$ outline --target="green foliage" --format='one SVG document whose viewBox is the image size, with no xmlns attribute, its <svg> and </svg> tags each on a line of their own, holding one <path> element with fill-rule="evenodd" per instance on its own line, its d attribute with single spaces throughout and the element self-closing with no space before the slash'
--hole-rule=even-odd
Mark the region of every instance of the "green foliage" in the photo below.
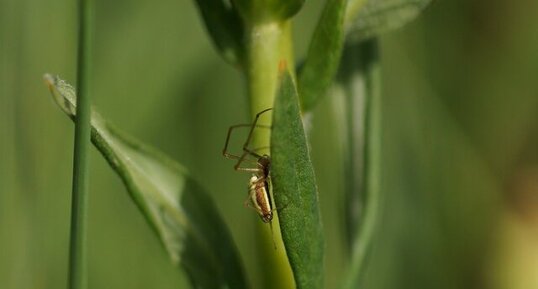
<svg viewBox="0 0 538 289">
<path fill-rule="evenodd" d="M 304 65 L 299 73 L 298 88 L 300 94 L 302 111 L 307 111 L 311 110 L 320 98 L 324 95 L 331 84 L 339 64 L 344 40 L 344 19 L 346 8 L 347 0 L 327 0 L 323 13 L 318 23 L 310 44 L 309 50 Z"/>
<path fill-rule="evenodd" d="M 247 288 L 236 249 L 226 226 L 211 199 L 204 190 L 188 173 L 182 166 L 160 153 L 142 144 L 113 128 L 97 113 L 93 110 L 91 119 L 92 131 L 92 142 L 123 181 L 130 195 L 158 236 L 173 262 L 181 265 L 191 277 L 191 281 L 196 288 L 216 289 L 225 287 L 230 288 Z M 76 96 L 73 88 L 61 79 L 46 74 L 45 78 L 57 104 L 71 119 L 75 120 L 75 110 Z"/>
<path fill-rule="evenodd" d="M 525 1 L 519 6 L 503 0 L 483 1 L 454 0 L 433 2 L 410 27 L 400 32 L 380 35 L 386 28 L 413 15 L 422 2 L 348 0 L 345 19 L 348 38 L 341 63 L 348 68 L 364 69 L 364 73 L 343 73 L 328 91 L 322 93 L 310 110 L 303 110 L 319 193 L 325 241 L 324 288 L 341 288 L 346 281 L 356 289 L 476 288 L 486 284 L 489 288 L 532 289 L 532 274 L 524 274 L 536 255 L 532 201 L 538 156 L 538 83 L 535 78 L 538 67 L 538 22 L 538 1 Z M 327 1 L 309 1 L 285 28 L 293 33 L 293 42 L 277 30 L 273 42 L 268 34 L 255 34 L 232 1 L 154 1 L 99 1 L 93 27 L 96 38 L 90 85 L 92 99 L 106 119 L 173 156 L 204 186 L 232 234 L 254 289 L 278 289 L 294 287 L 293 277 L 281 277 L 290 266 L 278 231 L 274 233 L 278 249 L 274 251 L 268 225 L 260 223 L 255 213 L 243 208 L 248 175 L 236 174 L 220 153 L 228 125 L 252 120 L 249 116 L 273 105 L 281 46 L 294 52 L 299 62 L 305 64 L 306 52 Z M 0 0 L 0 249 L 0 288 L 51 289 L 66 287 L 73 156 L 73 124 L 54 108 L 39 78 L 45 70 L 58 71 L 68 79 L 77 79 L 77 1 Z M 161 234 L 149 224 L 97 150 L 90 149 L 88 157 L 91 163 L 88 219 L 87 264 L 91 288 L 190 288 L 190 279 L 181 266 L 172 263 L 160 240 Z M 365 40 L 380 43 L 383 83 L 382 199 L 375 237 L 357 273 L 354 242 L 363 239 L 361 231 L 371 200 L 364 189 L 364 130 L 367 99 L 363 99 L 369 75 L 366 64 L 372 59 L 362 52 Z M 301 72 L 290 71 L 303 101 Z M 270 132 L 264 129 L 256 144 L 268 147 Z M 272 22 L 254 28 L 263 33 L 277 26 Z M 368 29 L 357 34 L 350 29 L 362 21 Z M 379 3 L 403 3 L 383 9 L 368 8 Z M 283 252 L 285 258 L 274 263 L 269 256 Z M 370 17 L 387 9 L 387 19 Z M 268 60 L 256 68 L 249 59 Z M 319 68 L 319 83 L 329 65 Z M 258 45 L 251 45 L 255 35 L 260 35 Z M 245 93 L 245 87 L 265 93 Z M 506 244 L 499 250 L 494 239 Z M 283 46 L 272 45 L 284 37 Z M 290 69 L 296 61 L 286 58 Z M 218 228 L 221 223 L 212 223 L 207 227 Z M 268 125 L 269 114 L 261 122 Z M 287 287 L 276 282 L 293 283 Z"/>
<path fill-rule="evenodd" d="M 225 60 L 241 68 L 247 77 L 252 115 L 265 108 L 274 106 L 271 137 L 254 131 L 251 144 L 256 147 L 270 144 L 271 158 L 271 181 L 286 256 L 282 250 L 263 254 L 266 263 L 279 264 L 276 260 L 289 260 L 297 289 L 321 289 L 324 285 L 324 238 L 321 221 L 317 186 L 300 111 L 312 111 L 332 86 L 344 92 L 347 111 L 344 124 L 347 128 L 344 139 L 348 141 L 345 153 L 351 160 L 345 163 L 346 179 L 346 217 L 350 259 L 349 267 L 340 285 L 344 289 L 357 288 L 365 270 L 366 257 L 370 253 L 377 227 L 381 187 L 381 112 L 378 49 L 375 37 L 381 33 L 401 26 L 412 19 L 428 4 L 430 0 L 327 0 L 311 40 L 308 52 L 297 78 L 298 88 L 294 83 L 295 71 L 288 71 L 286 65 L 293 63 L 293 47 L 290 18 L 300 10 L 304 0 L 279 0 L 261 1 L 239 0 L 230 2 L 222 0 L 195 0 L 210 37 Z M 92 141 L 112 168 L 118 173 L 132 198 L 158 236 L 174 264 L 180 264 L 188 274 L 195 288 L 247 288 L 239 256 L 227 228 L 210 197 L 182 166 L 113 128 L 94 111 L 92 117 Z M 57 77 L 45 76 L 58 104 L 67 115 L 75 119 L 75 93 L 71 87 Z M 332 84 L 340 64 L 345 42 L 346 51 L 337 84 Z M 287 279 L 284 270 L 274 270 L 273 279 Z"/>
<path fill-rule="evenodd" d="M 370 38 L 374 38 L 380 34 L 400 27 L 412 20 L 428 5 L 431 0 L 361 0 L 349 1 L 337 0 L 328 0 L 312 37 L 306 59 L 299 73 L 298 87 L 300 94 L 302 112 L 310 111 L 326 93 L 332 82 L 340 63 L 344 40 L 349 43 L 357 43 Z"/>
<path fill-rule="evenodd" d="M 346 30 L 346 36 L 348 41 L 357 42 L 369 38 L 377 36 L 382 33 L 401 27 L 418 16 L 423 9 L 432 1 L 430 0 L 370 0 L 354 15 L 348 15 L 345 26 Z"/>
<path fill-rule="evenodd" d="M 347 237 L 351 250 L 350 268 L 344 280 L 342 288 L 348 289 L 359 288 L 359 280 L 363 277 L 367 258 L 371 251 L 376 231 L 379 224 L 381 191 L 382 137 L 382 119 L 380 81 L 380 71 L 379 54 L 377 40 L 373 39 L 360 44 L 346 46 L 339 78 L 338 85 L 344 94 L 344 102 L 346 118 L 346 134 L 344 138 L 348 142 L 343 153 L 345 157 L 344 168 L 346 175 L 345 194 Z M 362 176 L 356 176 L 359 172 Z"/>
<path fill-rule="evenodd" d="M 293 272 L 297 289 L 310 289 L 323 288 L 323 268 L 324 240 L 319 209 L 317 187 L 313 169 L 310 159 L 306 138 L 301 119 L 297 90 L 289 73 L 287 70 L 282 73 L 274 107 L 273 118 L 273 127 L 271 139 L 271 154 L 272 158 L 271 175 L 276 206 L 280 208 L 278 213 L 282 235 L 286 250 Z"/>
<path fill-rule="evenodd" d="M 215 45 L 226 60 L 233 64 L 238 64 L 244 57 L 242 43 L 244 35 L 244 29 L 241 18 L 236 9 L 227 5 L 224 0 L 196 0 L 197 4 L 206 27 Z"/>
</svg>

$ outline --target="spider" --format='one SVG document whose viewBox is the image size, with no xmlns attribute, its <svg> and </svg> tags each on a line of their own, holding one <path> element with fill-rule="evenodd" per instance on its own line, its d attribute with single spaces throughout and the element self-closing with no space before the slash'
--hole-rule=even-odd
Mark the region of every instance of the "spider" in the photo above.
<svg viewBox="0 0 538 289">
<path fill-rule="evenodd" d="M 266 154 L 261 155 L 255 151 L 259 149 L 250 149 L 249 145 L 255 128 L 271 128 L 271 126 L 257 124 L 259 117 L 273 108 L 269 108 L 258 113 L 251 124 L 242 124 L 234 125 L 229 128 L 223 152 L 223 156 L 227 158 L 237 160 L 234 169 L 238 171 L 251 172 L 252 175 L 249 181 L 248 192 L 248 197 L 245 202 L 245 205 L 254 209 L 258 214 L 264 223 L 271 223 L 273 216 L 273 207 L 270 194 L 269 182 L 270 174 L 270 165 L 271 163 L 270 156 Z M 251 127 L 248 136 L 243 146 L 243 154 L 240 156 L 229 153 L 227 149 L 232 131 L 240 127 Z M 256 167 L 241 167 L 241 164 L 246 161 L 254 161 L 245 157 L 250 156 L 256 158 Z"/>
</svg>

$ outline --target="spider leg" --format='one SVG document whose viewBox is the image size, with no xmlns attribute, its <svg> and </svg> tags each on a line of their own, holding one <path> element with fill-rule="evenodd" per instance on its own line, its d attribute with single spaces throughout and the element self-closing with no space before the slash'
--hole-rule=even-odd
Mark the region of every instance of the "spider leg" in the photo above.
<svg viewBox="0 0 538 289">
<path fill-rule="evenodd" d="M 259 158 L 262 156 L 258 154 L 248 148 L 248 144 L 249 145 L 253 134 L 254 128 L 258 126 L 257 123 L 259 119 L 260 116 L 268 111 L 272 110 L 272 108 L 268 108 L 256 114 L 247 138 L 243 146 L 243 150 L 256 157 Z M 265 127 L 269 127 L 270 129 L 270 125 Z"/>
<path fill-rule="evenodd" d="M 245 207 L 255 210 L 257 213 L 258 211 L 252 204 L 251 197 L 253 193 L 249 193 L 249 195 L 246 200 L 245 198 L 244 205 Z"/>
<path fill-rule="evenodd" d="M 271 128 L 270 126 L 253 124 L 237 124 L 239 125 L 234 125 L 230 127 L 229 127 L 224 147 L 222 153 L 224 157 L 231 159 L 240 159 L 241 157 L 228 152 L 228 147 L 231 136 L 232 133 L 234 129 L 244 127 L 251 127 L 251 132 L 249 133 L 249 137 L 252 132 L 253 128 L 253 127 L 266 128 Z M 253 156 L 257 157 L 257 154 Z"/>
<path fill-rule="evenodd" d="M 248 167 L 241 167 L 241 165 L 245 160 L 252 161 L 244 158 L 249 155 L 248 154 L 246 151 L 242 156 L 238 158 L 238 161 L 235 166 L 234 164 L 234 169 L 237 171 L 243 171 L 248 172 L 259 173 L 263 172 L 263 169 L 258 166 L 256 168 Z"/>
</svg>

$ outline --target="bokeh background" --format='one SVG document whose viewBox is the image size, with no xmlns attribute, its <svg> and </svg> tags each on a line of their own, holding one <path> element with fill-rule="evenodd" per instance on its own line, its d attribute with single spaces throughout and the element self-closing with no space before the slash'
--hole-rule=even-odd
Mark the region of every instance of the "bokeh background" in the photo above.
<svg viewBox="0 0 538 289">
<path fill-rule="evenodd" d="M 434 1 L 414 23 L 380 37 L 383 77 L 383 220 L 362 288 L 486 288 L 499 289 L 538 288 L 538 28 L 538 1 L 468 0 Z M 254 226 L 259 219 L 242 205 L 246 192 L 246 176 L 236 173 L 220 153 L 228 125 L 249 120 L 243 75 L 216 55 L 193 1 L 163 1 L 120 0 L 96 2 L 96 12 L 93 101 L 97 109 L 117 126 L 179 160 L 211 192 L 239 247 L 252 288 L 263 288 L 259 274 L 264 267 L 258 256 Z M 66 283 L 73 137 L 73 124 L 53 103 L 41 75 L 54 72 L 75 85 L 76 41 L 76 1 L 0 0 L 0 289 L 64 288 Z M 98 153 L 92 149 L 89 221 L 89 288 L 189 288 L 184 274 L 170 263 L 167 256 L 119 180 Z M 335 142 L 334 108 L 329 97 L 316 108 L 311 137 L 312 153 L 318 178 L 324 225 L 327 237 L 327 288 L 336 288 L 348 262 L 343 235 L 341 146 Z M 296 57 L 302 58 L 323 1 L 307 1 L 295 22 Z"/>
</svg>

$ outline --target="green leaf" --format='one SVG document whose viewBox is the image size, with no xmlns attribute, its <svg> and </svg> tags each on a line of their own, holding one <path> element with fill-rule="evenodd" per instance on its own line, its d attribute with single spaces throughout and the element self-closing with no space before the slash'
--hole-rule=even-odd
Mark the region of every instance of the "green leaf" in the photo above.
<svg viewBox="0 0 538 289">
<path fill-rule="evenodd" d="M 191 279 L 196 288 L 247 288 L 238 253 L 227 228 L 210 197 L 182 166 L 158 152 L 128 137 L 112 127 L 96 112 L 92 111 L 91 123 L 92 127 L 92 142 L 120 177 L 125 185 L 130 195 L 158 236 L 174 264 L 181 264 Z M 73 87 L 57 77 L 45 74 L 45 79 L 58 105 L 74 121 L 76 97 Z"/>
<path fill-rule="evenodd" d="M 358 11 L 355 15 L 350 14 L 346 16 L 346 21 L 345 26 L 347 39 L 352 42 L 359 41 L 376 36 L 380 34 L 400 27 L 416 18 L 420 13 L 432 0 L 369 0 L 364 6 L 356 10 Z"/>
<path fill-rule="evenodd" d="M 349 269 L 343 280 L 342 288 L 347 289 L 357 288 L 359 281 L 363 275 L 368 255 L 370 254 L 375 235 L 379 225 L 379 206 L 381 195 L 381 166 L 382 162 L 381 147 L 382 126 L 381 120 L 380 66 L 377 39 L 371 39 L 367 41 L 346 46 L 343 57 L 343 61 L 338 79 L 338 83 L 344 95 L 344 109 L 346 133 L 345 137 L 346 143 L 344 154 L 345 189 L 346 217 L 347 231 L 351 254 Z"/>
<path fill-rule="evenodd" d="M 290 264 L 292 268 L 296 285 L 300 289 L 314 289 L 323 287 L 323 263 L 324 241 L 321 222 L 316 182 L 309 154 L 306 138 L 301 119 L 297 91 L 288 70 L 281 74 L 280 84 L 275 101 L 273 116 L 273 126 L 271 138 L 271 181 L 273 185 L 273 191 L 283 239 Z"/>
<path fill-rule="evenodd" d="M 233 64 L 239 64 L 243 59 L 243 49 L 244 27 L 242 21 L 238 12 L 224 0 L 196 0 L 198 7 L 207 29 L 215 45 L 218 48 L 224 59 Z"/>
<path fill-rule="evenodd" d="M 346 8 L 347 0 L 328 0 L 325 7 L 312 38 L 306 60 L 300 72 L 298 79 L 298 83 L 301 100 L 302 111 L 307 111 L 311 110 L 321 97 L 325 95 L 337 71 L 340 60 L 344 38 L 344 19 Z"/>
</svg>

